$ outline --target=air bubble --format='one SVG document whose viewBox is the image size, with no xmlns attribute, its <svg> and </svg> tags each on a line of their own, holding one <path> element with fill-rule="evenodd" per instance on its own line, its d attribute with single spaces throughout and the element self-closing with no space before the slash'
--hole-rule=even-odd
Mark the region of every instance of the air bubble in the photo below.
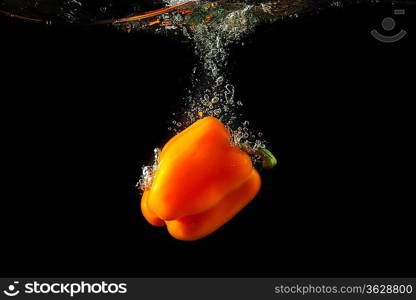
<svg viewBox="0 0 416 300">
<path fill-rule="evenodd" d="M 214 97 L 211 101 L 212 104 L 216 104 L 220 101 L 219 97 Z"/>
<path fill-rule="evenodd" d="M 150 188 L 153 182 L 155 175 L 156 171 L 158 167 L 160 153 L 160 149 L 159 148 L 155 148 L 153 152 L 154 152 L 153 162 L 151 166 L 146 166 L 142 167 L 142 170 L 140 178 L 137 184 L 136 183 L 136 187 L 142 189 L 140 190 L 144 191 Z"/>
<path fill-rule="evenodd" d="M 224 77 L 221 76 L 217 78 L 216 83 L 217 86 L 221 86 L 224 82 Z"/>
</svg>

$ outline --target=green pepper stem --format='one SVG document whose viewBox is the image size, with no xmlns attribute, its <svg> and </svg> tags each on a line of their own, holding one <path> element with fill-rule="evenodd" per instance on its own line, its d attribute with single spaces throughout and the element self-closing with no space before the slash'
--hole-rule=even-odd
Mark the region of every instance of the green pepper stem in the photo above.
<svg viewBox="0 0 416 300">
<path fill-rule="evenodd" d="M 277 164 L 277 160 L 275 156 L 272 153 L 272 152 L 265 148 L 261 148 L 256 150 L 251 149 L 247 144 L 248 143 L 241 143 L 243 144 L 239 144 L 240 149 L 245 152 L 249 154 L 255 155 L 260 157 L 262 161 L 262 167 L 266 169 L 270 169 L 274 168 Z"/>
<path fill-rule="evenodd" d="M 271 169 L 275 167 L 277 165 L 277 161 L 276 157 L 272 154 L 272 152 L 265 148 L 261 148 L 255 152 L 262 158 L 262 164 L 263 168 L 267 169 Z"/>
</svg>

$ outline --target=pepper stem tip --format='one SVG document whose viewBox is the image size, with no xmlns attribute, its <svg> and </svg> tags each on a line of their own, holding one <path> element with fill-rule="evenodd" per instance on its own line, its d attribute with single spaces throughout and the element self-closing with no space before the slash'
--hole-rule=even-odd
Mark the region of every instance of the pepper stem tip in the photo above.
<svg viewBox="0 0 416 300">
<path fill-rule="evenodd" d="M 277 161 L 276 157 L 272 154 L 272 152 L 265 148 L 262 148 L 258 150 L 257 153 L 261 158 L 262 160 L 262 164 L 263 168 L 267 169 L 271 169 L 275 167 L 277 165 Z"/>
</svg>

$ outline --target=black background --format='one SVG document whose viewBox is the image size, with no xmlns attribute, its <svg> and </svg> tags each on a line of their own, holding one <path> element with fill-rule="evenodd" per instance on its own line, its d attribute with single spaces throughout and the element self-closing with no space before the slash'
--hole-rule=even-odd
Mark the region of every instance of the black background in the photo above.
<svg viewBox="0 0 416 300">
<path fill-rule="evenodd" d="M 246 117 L 254 127 L 262 130 L 279 162 L 277 169 L 262 173 L 263 187 L 257 198 L 233 220 L 214 234 L 197 242 L 176 241 L 163 229 L 150 227 L 140 214 L 140 194 L 134 189 L 140 169 L 150 158 L 154 147 L 163 145 L 169 137 L 167 129 L 172 112 L 180 110 L 179 100 L 190 83 L 190 74 L 196 60 L 191 45 L 182 39 L 166 38 L 141 33 L 127 34 L 108 27 L 51 26 L 31 24 L 0 17 L 1 53 L 1 76 L 2 180 L 0 217 L 1 227 L 1 276 L 358 276 L 402 276 L 414 274 L 414 212 L 410 205 L 415 199 L 409 194 L 410 176 L 410 127 L 412 112 L 415 46 L 414 10 L 409 7 L 405 16 L 396 16 L 397 27 L 408 30 L 408 36 L 396 44 L 381 44 L 368 34 L 374 28 L 387 35 L 381 27 L 382 18 L 393 15 L 391 6 L 362 5 L 343 9 L 334 9 L 312 16 L 260 28 L 254 36 L 232 49 L 230 75 L 237 88 L 237 95 L 245 104 Z"/>
</svg>

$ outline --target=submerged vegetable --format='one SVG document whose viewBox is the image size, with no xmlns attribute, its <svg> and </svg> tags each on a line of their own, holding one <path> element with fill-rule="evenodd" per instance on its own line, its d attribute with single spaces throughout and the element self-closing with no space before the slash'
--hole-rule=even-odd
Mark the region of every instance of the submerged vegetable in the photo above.
<svg viewBox="0 0 416 300">
<path fill-rule="evenodd" d="M 142 213 L 149 223 L 156 226 L 166 226 L 170 234 L 175 238 L 182 240 L 194 240 L 202 238 L 214 232 L 232 218 L 254 198 L 260 189 L 261 181 L 259 174 L 253 166 L 250 156 L 235 145 L 230 142 L 230 132 L 219 120 L 213 117 L 207 117 L 198 121 L 171 139 L 163 148 L 158 159 L 158 165 L 151 186 L 144 191 L 141 202 Z"/>
</svg>

